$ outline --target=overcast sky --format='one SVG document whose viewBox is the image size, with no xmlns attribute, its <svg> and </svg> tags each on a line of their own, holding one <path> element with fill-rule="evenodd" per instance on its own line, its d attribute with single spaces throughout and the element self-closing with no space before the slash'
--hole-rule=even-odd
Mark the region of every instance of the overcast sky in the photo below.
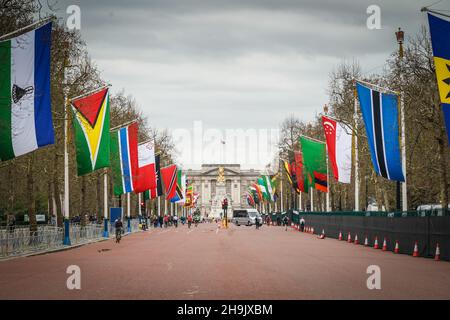
<svg viewBox="0 0 450 320">
<path fill-rule="evenodd" d="M 133 95 L 153 126 L 160 128 L 192 128 L 194 120 L 201 120 L 204 128 L 244 128 L 264 129 L 277 128 L 285 117 L 293 114 L 304 120 L 311 120 L 329 100 L 326 91 L 329 73 L 341 61 L 357 59 L 366 73 L 379 72 L 392 51 L 397 48 L 394 33 L 399 26 L 410 36 L 426 23 L 425 15 L 419 11 L 422 6 L 429 5 L 434 1 L 402 0 L 391 1 L 319 0 L 214 0 L 158 0 L 154 1 L 134 0 L 82 1 L 58 0 L 59 16 L 64 18 L 67 5 L 76 4 L 81 7 L 81 30 L 91 56 L 102 72 L 103 77 L 112 84 L 115 92 L 124 88 L 126 92 Z M 369 30 L 366 26 L 367 6 L 375 4 L 381 7 L 381 30 Z M 450 0 L 445 0 L 433 7 L 449 9 Z M 201 162 L 216 162 L 223 158 L 207 156 Z M 194 161 L 184 161 L 186 166 L 199 165 Z M 181 150 L 180 159 L 182 163 L 185 151 Z"/>
</svg>

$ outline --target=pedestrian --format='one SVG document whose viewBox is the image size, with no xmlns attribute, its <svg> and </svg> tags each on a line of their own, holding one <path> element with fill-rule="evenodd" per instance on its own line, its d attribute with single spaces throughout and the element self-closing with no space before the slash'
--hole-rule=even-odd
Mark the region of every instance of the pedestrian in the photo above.
<svg viewBox="0 0 450 320">
<path fill-rule="evenodd" d="M 115 220 L 115 229 L 116 243 L 120 243 L 121 237 L 122 232 L 123 224 L 120 218 Z"/>
<path fill-rule="evenodd" d="M 260 225 L 259 218 L 257 215 L 255 218 L 255 224 L 256 230 L 259 230 Z"/>
<path fill-rule="evenodd" d="M 283 219 L 283 224 L 285 227 L 285 231 L 287 231 L 288 223 L 289 223 L 289 219 L 287 215 L 285 215 L 285 217 Z"/>
<path fill-rule="evenodd" d="M 178 226 L 178 216 L 174 216 L 173 219 L 174 225 L 176 229 Z"/>
<path fill-rule="evenodd" d="M 190 228 L 192 223 L 192 217 L 191 213 L 188 217 L 188 228 Z"/>
<path fill-rule="evenodd" d="M 304 217 L 301 217 L 300 222 L 300 229 L 302 233 L 304 230 L 305 225 L 305 221 Z"/>
</svg>

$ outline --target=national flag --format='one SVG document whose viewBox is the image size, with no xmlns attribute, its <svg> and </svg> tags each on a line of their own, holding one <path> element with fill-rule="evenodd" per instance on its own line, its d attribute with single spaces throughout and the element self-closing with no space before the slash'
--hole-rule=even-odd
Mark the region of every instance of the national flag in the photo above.
<svg viewBox="0 0 450 320">
<path fill-rule="evenodd" d="M 259 204 L 260 200 L 257 189 L 252 185 L 248 187 L 248 189 L 250 193 L 251 193 L 253 198 L 255 202 L 255 204 Z"/>
<path fill-rule="evenodd" d="M 246 197 L 248 204 L 253 207 L 255 206 L 255 201 L 252 194 L 250 193 L 252 192 L 247 192 Z"/>
<path fill-rule="evenodd" d="M 319 142 L 303 136 L 300 136 L 300 142 L 302 151 L 303 161 L 303 165 L 309 181 L 311 185 L 318 190 L 325 192 L 327 192 L 327 179 L 327 175 L 326 152 L 325 143 Z"/>
<path fill-rule="evenodd" d="M 432 14 L 428 13 L 428 18 L 431 38 L 434 60 L 437 82 L 441 104 L 447 130 L 448 141 L 450 144 L 450 21 L 439 18 Z"/>
<path fill-rule="evenodd" d="M 109 95 L 108 88 L 104 88 L 92 94 L 71 101 L 72 107 L 73 123 L 76 149 L 77 167 L 79 176 L 92 172 L 98 169 L 110 166 L 110 132 Z"/>
<path fill-rule="evenodd" d="M 178 203 L 184 201 L 184 193 L 183 180 L 183 176 L 186 177 L 182 174 L 182 170 L 177 170 L 177 183 L 176 187 L 175 196 L 169 200 L 173 203 Z"/>
<path fill-rule="evenodd" d="M 252 183 L 252 185 L 251 185 L 255 190 L 257 194 L 259 201 L 263 201 L 263 195 L 260 185 L 257 183 Z"/>
<path fill-rule="evenodd" d="M 314 180 L 314 185 L 315 189 L 316 189 L 323 192 L 328 192 L 328 186 L 327 179 L 327 175 L 316 171 L 313 172 Z"/>
<path fill-rule="evenodd" d="M 357 83 L 357 90 L 364 122 L 373 165 L 376 173 L 390 180 L 405 181 L 402 169 L 399 141 L 398 110 L 398 97 L 393 94 L 382 93 Z"/>
<path fill-rule="evenodd" d="M 154 189 L 156 186 L 156 180 L 155 157 L 154 148 L 152 142 L 149 142 L 138 145 L 138 169 L 133 182 L 134 186 L 134 192 L 137 193 L 143 192 L 147 190 Z"/>
<path fill-rule="evenodd" d="M 54 144 L 54 132 L 52 120 L 50 88 L 50 56 L 52 23 L 48 23 L 43 26 L 8 40 L 0 41 L 0 160 L 5 161 L 26 154 L 44 146 Z"/>
<path fill-rule="evenodd" d="M 175 165 L 171 165 L 163 168 L 159 171 L 161 171 L 161 175 L 163 182 L 165 190 L 166 199 L 171 199 L 175 196 L 176 192 L 177 178 L 177 166 Z"/>
<path fill-rule="evenodd" d="M 151 189 L 151 195 L 152 199 L 158 197 L 162 196 L 164 192 L 163 193 L 162 179 L 160 165 L 160 156 L 161 155 L 157 154 L 155 156 L 155 160 L 156 180 L 156 187 L 155 189 Z"/>
<path fill-rule="evenodd" d="M 299 191 L 308 193 L 309 188 L 307 179 L 305 179 L 305 172 L 304 172 L 302 155 L 299 151 L 295 151 L 294 154 L 294 162 L 291 167 L 296 168 L 293 170 L 293 174 L 295 177 L 296 187 L 296 191 L 299 192 Z"/>
<path fill-rule="evenodd" d="M 266 191 L 266 199 L 271 202 L 275 201 L 274 200 L 274 186 L 270 177 L 271 176 L 265 175 L 263 175 L 261 179 L 262 180 L 262 184 L 264 188 Z"/>
<path fill-rule="evenodd" d="M 350 183 L 351 178 L 352 158 L 352 138 L 351 129 L 342 123 L 323 115 L 322 119 L 327 145 L 329 158 L 332 165 L 334 177 L 338 181 L 342 183 Z"/>
<path fill-rule="evenodd" d="M 112 177 L 114 188 L 114 195 L 118 196 L 127 193 L 134 191 L 134 178 L 138 171 L 138 146 L 137 142 L 138 136 L 138 126 L 137 121 L 133 123 L 114 131 L 110 135 L 111 141 L 110 141 Z"/>
<path fill-rule="evenodd" d="M 284 160 L 283 161 L 283 167 L 286 173 L 286 175 L 288 179 L 289 184 L 294 188 L 295 188 L 295 186 L 292 179 L 292 174 L 291 165 L 288 161 Z"/>
<path fill-rule="evenodd" d="M 191 183 L 187 182 L 186 183 L 186 194 L 185 192 L 186 198 L 185 203 L 185 207 L 192 207 L 194 202 L 193 201 L 193 186 Z"/>
</svg>

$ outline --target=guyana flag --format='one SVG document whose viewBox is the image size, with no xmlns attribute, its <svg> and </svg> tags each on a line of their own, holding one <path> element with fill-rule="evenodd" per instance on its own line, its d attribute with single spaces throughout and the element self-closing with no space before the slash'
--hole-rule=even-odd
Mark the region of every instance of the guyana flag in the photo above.
<svg viewBox="0 0 450 320">
<path fill-rule="evenodd" d="M 300 139 L 303 157 L 303 163 L 304 169 L 310 183 L 314 188 L 323 192 L 328 192 L 327 175 L 326 151 L 326 147 L 325 143 L 313 140 L 302 136 Z"/>
<path fill-rule="evenodd" d="M 98 169 L 110 166 L 110 131 L 109 96 L 108 87 L 91 94 L 71 101 L 72 108 L 74 135 L 75 139 L 78 174 L 79 176 L 90 173 Z"/>
</svg>

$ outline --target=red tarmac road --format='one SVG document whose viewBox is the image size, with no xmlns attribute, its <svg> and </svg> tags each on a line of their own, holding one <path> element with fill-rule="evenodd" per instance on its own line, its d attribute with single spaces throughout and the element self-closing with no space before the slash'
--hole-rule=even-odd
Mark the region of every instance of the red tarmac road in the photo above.
<svg viewBox="0 0 450 320">
<path fill-rule="evenodd" d="M 395 254 L 331 239 L 319 240 L 316 236 L 300 233 L 289 228 L 287 232 L 281 227 L 263 227 L 257 231 L 254 227 L 232 226 L 228 230 L 220 229 L 214 224 L 203 224 L 189 229 L 185 227 L 152 230 L 127 236 L 118 245 L 112 240 L 96 243 L 69 250 L 43 255 L 16 259 L 0 262 L 0 299 L 234 299 L 450 299 L 450 263 L 446 262 Z M 81 290 L 68 290 L 66 286 L 66 270 L 71 264 L 81 267 Z M 366 270 L 369 265 L 378 265 L 381 269 L 381 290 L 368 290 L 366 283 L 368 276 Z"/>
</svg>

